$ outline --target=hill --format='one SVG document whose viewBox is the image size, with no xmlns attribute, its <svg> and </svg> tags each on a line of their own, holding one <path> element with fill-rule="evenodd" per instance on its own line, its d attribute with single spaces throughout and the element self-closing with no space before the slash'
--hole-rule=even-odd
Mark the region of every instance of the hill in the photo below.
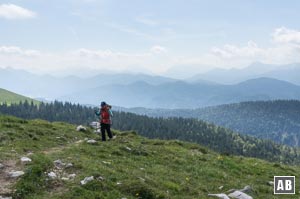
<svg viewBox="0 0 300 199">
<path fill-rule="evenodd" d="M 155 117 L 174 117 L 195 118 L 199 119 L 232 129 L 237 132 L 265 139 L 270 139 L 278 143 L 299 147 L 300 145 L 300 101 L 294 100 L 277 100 L 273 101 L 267 101 L 245 102 L 233 104 L 216 106 L 199 109 L 190 110 L 180 109 L 175 110 L 163 109 L 149 109 L 141 108 L 129 109 L 119 108 L 119 110 Z"/>
<path fill-rule="evenodd" d="M 172 109 L 181 108 L 196 108 L 249 101 L 264 100 L 287 99 L 296 99 L 300 100 L 300 86 L 281 80 L 269 78 L 263 78 L 269 76 L 250 77 L 230 85 L 219 84 L 209 81 L 214 79 L 202 80 L 198 78 L 192 81 L 188 80 L 184 81 L 159 76 L 155 76 L 140 74 L 128 74 L 124 73 L 116 74 L 101 74 L 90 77 L 82 78 L 74 76 L 58 77 L 47 75 L 38 75 L 29 73 L 25 71 L 16 70 L 7 68 L 8 69 L 0 69 L 0 84 L 5 89 L 27 96 L 32 96 L 37 99 L 55 100 L 66 101 L 74 103 L 98 105 L 100 100 L 108 101 L 112 104 L 124 107 L 170 108 Z M 258 65 L 248 70 L 250 71 L 264 66 Z M 245 74 L 249 73 L 246 70 Z M 286 72 L 281 74 L 287 74 Z"/>
<path fill-rule="evenodd" d="M 38 102 L 38 101 L 32 99 L 15 93 L 0 88 L 0 104 L 3 103 L 13 104 L 14 103 L 25 102 L 27 100 L 29 102 L 33 101 L 36 105 Z"/>
<path fill-rule="evenodd" d="M 262 140 L 250 136 L 239 134 L 231 130 L 196 119 L 185 118 L 155 118 L 122 112 L 114 112 L 113 123 L 114 128 L 125 131 L 128 130 L 134 130 L 139 132 L 140 134 L 149 138 L 156 138 L 169 140 L 172 139 L 195 142 L 220 152 L 224 154 L 233 154 L 260 158 L 271 161 L 287 163 L 292 164 L 296 164 L 300 162 L 300 149 L 289 147 L 277 144 L 269 140 Z M 62 103 L 55 101 L 57 102 L 47 104 L 41 103 L 38 107 L 33 105 L 21 104 L 8 107 L 4 105 L 0 106 L 0 113 L 7 114 L 29 119 L 40 118 L 50 121 L 61 121 L 70 122 L 76 124 L 88 124 L 92 121 L 99 120 L 95 117 L 93 108 L 67 103 Z"/>
<path fill-rule="evenodd" d="M 244 68 L 238 69 L 233 68 L 231 69 L 225 69 L 217 68 L 202 74 L 198 74 L 186 80 L 190 82 L 196 82 L 199 80 L 204 81 L 202 80 L 207 80 L 217 82 L 221 84 L 236 84 L 246 80 L 264 77 L 273 78 L 290 82 L 297 85 L 300 85 L 299 77 L 300 75 L 300 64 L 296 63 L 283 65 L 277 65 L 267 64 L 256 62 Z"/>
<path fill-rule="evenodd" d="M 145 82 L 137 82 L 127 85 L 116 84 L 103 86 L 78 92 L 59 98 L 62 101 L 70 101 L 83 104 L 98 104 L 100 98 L 111 103 L 125 107 L 136 107 L 159 108 L 168 108 L 172 109 L 181 108 L 194 108 L 247 101 L 265 100 L 286 99 L 300 99 L 300 86 L 297 86 L 288 82 L 269 78 L 258 78 L 245 81 L 238 84 L 230 85 L 223 85 L 204 82 L 192 84 L 181 81 L 165 83 L 157 85 L 152 85 Z"/>
<path fill-rule="evenodd" d="M 209 150 L 199 145 L 175 140 L 166 141 L 158 140 L 152 140 L 139 136 L 134 132 L 124 132 L 114 131 L 118 138 L 108 142 L 99 142 L 100 136 L 95 134 L 89 129 L 84 132 L 75 132 L 75 126 L 60 122 L 51 123 L 41 120 L 24 120 L 12 117 L 0 116 L 0 133 L 1 137 L 0 146 L 0 159 L 4 169 L 0 170 L 0 196 L 11 196 L 24 199 L 30 198 L 43 199 L 41 198 L 54 199 L 63 198 L 67 199 L 86 198 L 126 198 L 130 199 L 137 198 L 145 199 L 164 198 L 184 199 L 195 198 L 210 198 L 207 194 L 224 192 L 233 188 L 240 189 L 249 184 L 253 191 L 249 193 L 255 198 L 268 198 L 273 197 L 273 187 L 267 183 L 273 180 L 273 175 L 294 175 L 299 179 L 300 167 L 295 167 L 271 163 L 258 159 L 235 156 L 224 156 Z M 26 171 L 18 180 L 3 178 L 4 173 L 11 170 Z M 28 156 L 32 161 L 26 164 L 19 161 L 22 156 Z M 84 185 L 79 182 L 92 175 L 94 179 Z M 96 139 L 96 143 L 88 144 L 84 138 Z M 290 198 L 289 194 L 279 198 Z M 296 197 L 300 194 L 296 191 Z"/>
</svg>

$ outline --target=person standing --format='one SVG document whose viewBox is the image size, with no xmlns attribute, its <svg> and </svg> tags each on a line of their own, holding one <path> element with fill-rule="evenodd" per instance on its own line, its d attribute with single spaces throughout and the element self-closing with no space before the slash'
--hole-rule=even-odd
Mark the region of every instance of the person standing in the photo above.
<svg viewBox="0 0 300 199">
<path fill-rule="evenodd" d="M 112 123 L 112 119 L 111 119 L 113 115 L 111 110 L 111 106 L 107 104 L 107 103 L 103 101 L 101 104 L 100 111 L 95 111 L 95 114 L 98 116 L 100 116 L 100 121 L 101 129 L 102 141 L 106 141 L 106 136 L 105 131 L 107 132 L 109 139 L 112 139 L 116 137 L 114 136 L 113 136 L 110 128 Z"/>
</svg>

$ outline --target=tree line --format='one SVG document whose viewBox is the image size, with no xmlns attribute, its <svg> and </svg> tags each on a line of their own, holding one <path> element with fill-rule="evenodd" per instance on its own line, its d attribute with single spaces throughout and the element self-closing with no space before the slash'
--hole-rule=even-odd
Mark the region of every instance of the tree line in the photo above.
<svg viewBox="0 0 300 199">
<path fill-rule="evenodd" d="M 137 131 L 140 135 L 151 138 L 166 139 L 175 139 L 197 143 L 224 154 L 239 155 L 264 159 L 271 161 L 289 163 L 289 164 L 300 163 L 300 149 L 277 144 L 269 140 L 258 139 L 253 137 L 236 133 L 228 129 L 205 122 L 201 120 L 191 118 L 173 117 L 166 118 L 158 117 L 154 118 L 126 112 L 114 112 L 113 123 L 113 128 L 120 130 L 132 130 Z M 37 105 L 31 102 L 26 101 L 18 104 L 7 105 L 6 103 L 0 105 L 0 113 L 14 116 L 26 119 L 34 119 L 38 118 L 50 121 L 61 121 L 76 124 L 88 124 L 93 121 L 98 120 L 94 114 L 95 107 L 82 106 L 78 104 L 66 103 L 56 101 L 51 103 L 41 103 Z"/>
</svg>

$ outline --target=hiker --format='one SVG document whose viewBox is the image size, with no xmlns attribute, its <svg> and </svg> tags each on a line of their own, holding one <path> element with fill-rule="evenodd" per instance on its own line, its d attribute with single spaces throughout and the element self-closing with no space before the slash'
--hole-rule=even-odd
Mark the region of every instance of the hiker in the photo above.
<svg viewBox="0 0 300 199">
<path fill-rule="evenodd" d="M 105 101 L 101 102 L 101 106 L 99 111 L 95 110 L 95 114 L 98 116 L 100 116 L 100 123 L 101 127 L 102 141 L 106 141 L 106 136 L 105 131 L 107 132 L 109 139 L 113 139 L 117 136 L 113 136 L 111 131 L 110 127 L 112 123 L 110 122 L 112 122 L 111 118 L 113 115 L 111 110 L 112 106 L 108 105 Z"/>
</svg>

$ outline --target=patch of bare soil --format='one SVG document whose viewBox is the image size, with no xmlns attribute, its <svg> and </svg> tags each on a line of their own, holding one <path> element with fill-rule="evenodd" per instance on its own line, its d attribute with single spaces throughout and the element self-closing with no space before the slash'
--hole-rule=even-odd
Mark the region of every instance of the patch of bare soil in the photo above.
<svg viewBox="0 0 300 199">
<path fill-rule="evenodd" d="M 17 167 L 17 161 L 13 160 L 7 160 L 0 162 L 3 166 L 3 168 L 0 168 L 0 196 L 7 196 L 11 195 L 12 191 L 12 187 L 17 180 L 16 178 L 10 178 L 8 174 L 8 173 L 12 171 L 16 171 L 20 169 L 18 165 Z"/>
</svg>

